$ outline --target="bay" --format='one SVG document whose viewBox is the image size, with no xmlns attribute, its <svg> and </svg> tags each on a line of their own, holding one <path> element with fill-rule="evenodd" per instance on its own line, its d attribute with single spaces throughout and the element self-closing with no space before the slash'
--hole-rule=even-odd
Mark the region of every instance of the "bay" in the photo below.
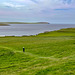
<svg viewBox="0 0 75 75">
<path fill-rule="evenodd" d="M 32 35 L 36 35 L 40 33 L 42 33 L 46 31 L 52 31 L 61 29 L 66 28 L 75 28 L 75 24 L 10 24 L 10 26 L 0 26 L 0 36 L 21 36 L 28 35 L 26 36 Z"/>
</svg>

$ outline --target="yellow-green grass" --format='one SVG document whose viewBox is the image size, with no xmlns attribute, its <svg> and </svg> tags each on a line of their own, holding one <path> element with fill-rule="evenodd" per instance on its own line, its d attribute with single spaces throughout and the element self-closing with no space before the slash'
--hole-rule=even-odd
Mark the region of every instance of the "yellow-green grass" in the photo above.
<svg viewBox="0 0 75 75">
<path fill-rule="evenodd" d="M 47 32 L 41 33 L 37 36 L 75 36 L 75 28 L 66 28 L 68 29 L 63 29 L 50 32 Z"/>
<path fill-rule="evenodd" d="M 69 28 L 67 29 L 62 29 L 57 31 L 42 33 L 38 35 L 34 36 L 22 37 L 0 37 L 0 75 L 75 75 L 75 28 Z M 25 47 L 25 53 L 23 53 L 22 48 Z"/>
</svg>

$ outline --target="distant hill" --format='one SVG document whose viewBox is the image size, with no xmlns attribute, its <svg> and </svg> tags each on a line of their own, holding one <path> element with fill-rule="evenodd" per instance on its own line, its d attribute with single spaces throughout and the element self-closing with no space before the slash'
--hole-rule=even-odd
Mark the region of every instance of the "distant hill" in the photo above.
<svg viewBox="0 0 75 75">
<path fill-rule="evenodd" d="M 9 26 L 9 24 L 4 23 L 0 23 L 0 26 Z"/>
<path fill-rule="evenodd" d="M 36 23 L 43 24 L 49 24 L 51 23 L 45 22 L 38 22 Z"/>
<path fill-rule="evenodd" d="M 33 23 L 25 22 L 0 22 L 0 25 L 4 25 L 15 24 L 51 24 L 47 22 L 31 22 Z"/>
</svg>

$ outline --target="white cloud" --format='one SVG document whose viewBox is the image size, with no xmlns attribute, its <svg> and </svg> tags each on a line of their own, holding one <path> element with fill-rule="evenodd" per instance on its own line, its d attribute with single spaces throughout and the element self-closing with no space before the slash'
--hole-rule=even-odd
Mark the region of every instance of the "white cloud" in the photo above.
<svg viewBox="0 0 75 75">
<path fill-rule="evenodd" d="M 37 11 L 44 9 L 48 9 L 46 8 L 51 9 L 57 9 L 70 8 L 74 8 L 75 6 L 74 7 L 75 3 L 74 0 L 10 0 L 13 2 L 16 2 L 20 4 L 26 5 L 27 8 L 35 10 L 39 10 Z M 37 3 L 34 2 L 36 1 Z M 68 3 L 71 2 L 70 4 Z"/>
<path fill-rule="evenodd" d="M 23 5 L 15 4 L 6 2 L 5 2 L 2 4 L 6 7 L 17 8 L 21 8 L 25 6 Z"/>
<path fill-rule="evenodd" d="M 31 0 L 12 0 L 10 1 L 20 3 L 27 4 L 33 4 L 35 3 Z"/>
</svg>

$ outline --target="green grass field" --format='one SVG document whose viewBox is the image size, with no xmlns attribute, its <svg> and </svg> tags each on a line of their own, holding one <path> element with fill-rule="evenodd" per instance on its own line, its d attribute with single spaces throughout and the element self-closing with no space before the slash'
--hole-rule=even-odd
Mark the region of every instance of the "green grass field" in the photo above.
<svg viewBox="0 0 75 75">
<path fill-rule="evenodd" d="M 75 28 L 68 28 L 66 29 L 62 29 L 57 31 L 41 33 L 35 36 L 31 36 L 17 37 L 0 37 L 0 75 L 75 75 Z M 25 54 L 22 49 L 24 46 L 25 48 Z"/>
</svg>

